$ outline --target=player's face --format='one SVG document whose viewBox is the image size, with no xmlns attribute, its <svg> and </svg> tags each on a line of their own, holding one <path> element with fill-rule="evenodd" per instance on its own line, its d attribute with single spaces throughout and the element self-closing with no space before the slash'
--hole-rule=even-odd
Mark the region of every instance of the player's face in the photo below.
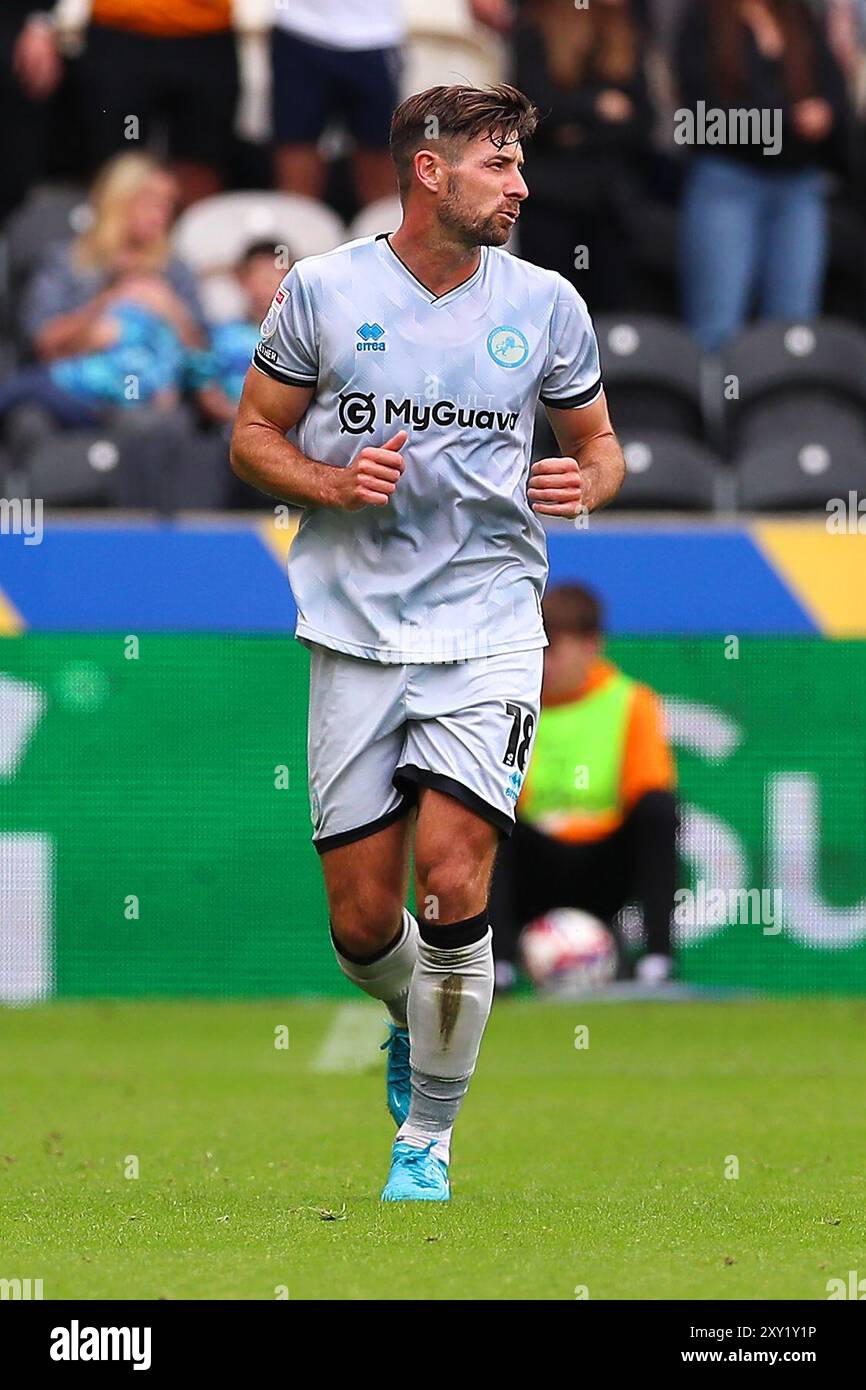
<svg viewBox="0 0 866 1390">
<path fill-rule="evenodd" d="M 466 144 L 459 164 L 448 167 L 445 190 L 439 204 L 438 213 L 440 222 L 469 246 L 483 245 L 500 246 L 506 242 L 519 214 L 520 205 L 529 193 L 521 172 L 523 161 L 522 149 L 518 142 L 505 143 L 500 149 L 486 136 Z"/>
</svg>

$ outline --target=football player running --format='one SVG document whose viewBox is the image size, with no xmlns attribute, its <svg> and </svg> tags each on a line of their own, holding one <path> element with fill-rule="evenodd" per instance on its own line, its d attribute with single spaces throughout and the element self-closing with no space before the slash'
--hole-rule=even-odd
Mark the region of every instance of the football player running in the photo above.
<svg viewBox="0 0 866 1390">
<path fill-rule="evenodd" d="M 400 228 L 297 262 L 277 293 L 246 381 L 232 442 L 232 465 L 242 479 L 303 509 L 288 568 L 298 612 L 296 635 L 311 652 L 308 751 L 311 813 L 328 897 L 331 937 L 339 969 L 389 1010 L 387 1101 L 398 1128 L 383 1200 L 448 1200 L 452 1129 L 475 1069 L 493 995 L 493 964 L 487 906 L 492 867 L 500 837 L 509 835 L 538 716 L 545 634 L 540 609 L 548 567 L 542 517 L 577 518 L 609 502 L 621 484 L 625 465 L 605 404 L 595 334 L 584 302 L 567 280 L 503 250 L 527 196 L 522 149 L 538 118 L 525 94 L 503 83 L 490 88 L 436 87 L 410 97 L 394 113 L 390 140 L 404 214 Z M 529 464 L 538 398 L 545 405 L 563 455 Z M 406 906 L 413 838 L 416 918 Z"/>
</svg>

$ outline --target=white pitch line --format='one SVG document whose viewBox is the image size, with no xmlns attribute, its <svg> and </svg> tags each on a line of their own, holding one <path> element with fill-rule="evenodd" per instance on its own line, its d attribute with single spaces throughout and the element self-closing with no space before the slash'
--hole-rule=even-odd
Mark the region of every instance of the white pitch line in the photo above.
<svg viewBox="0 0 866 1390">
<path fill-rule="evenodd" d="M 359 1004 L 342 1005 L 337 1009 L 331 1025 L 321 1047 L 312 1064 L 312 1071 L 320 1073 L 342 1073 L 363 1071 L 376 1060 L 379 1047 L 385 1036 L 384 1020 L 380 1009 L 374 1005 Z"/>
</svg>

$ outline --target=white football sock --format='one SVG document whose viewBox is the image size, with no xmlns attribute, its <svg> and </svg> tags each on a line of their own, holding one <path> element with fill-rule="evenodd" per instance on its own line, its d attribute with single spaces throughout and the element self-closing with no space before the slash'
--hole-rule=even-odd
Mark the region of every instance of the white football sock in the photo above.
<svg viewBox="0 0 866 1390">
<path fill-rule="evenodd" d="M 331 933 L 332 943 L 341 971 L 367 994 L 385 1003 L 395 1024 L 403 1028 L 407 1027 L 407 1002 L 418 950 L 418 925 L 412 914 L 404 907 L 400 931 L 397 937 L 384 951 L 364 961 L 353 960 L 344 955 Z"/>
<path fill-rule="evenodd" d="M 412 1093 L 408 1118 L 396 1137 L 420 1148 L 434 1141 L 433 1154 L 448 1163 L 452 1128 L 475 1067 L 492 1002 L 494 983 L 492 936 L 486 912 L 466 922 L 440 928 L 425 927 L 419 937 L 417 961 L 409 992 L 408 1013 L 411 1047 Z M 438 940 L 448 943 L 470 937 L 466 945 L 430 944 Z"/>
</svg>

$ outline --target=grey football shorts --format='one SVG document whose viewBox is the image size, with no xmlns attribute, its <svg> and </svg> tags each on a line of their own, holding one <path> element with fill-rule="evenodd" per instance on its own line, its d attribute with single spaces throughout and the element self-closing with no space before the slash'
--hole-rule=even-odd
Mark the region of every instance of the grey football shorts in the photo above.
<svg viewBox="0 0 866 1390">
<path fill-rule="evenodd" d="M 419 787 L 429 787 L 451 795 L 509 836 L 514 824 L 514 808 L 528 762 L 538 718 L 544 648 L 474 658 L 458 662 L 398 665 L 350 656 L 311 643 L 308 761 L 313 841 L 319 853 L 373 834 L 399 819 L 417 802 Z"/>
</svg>

